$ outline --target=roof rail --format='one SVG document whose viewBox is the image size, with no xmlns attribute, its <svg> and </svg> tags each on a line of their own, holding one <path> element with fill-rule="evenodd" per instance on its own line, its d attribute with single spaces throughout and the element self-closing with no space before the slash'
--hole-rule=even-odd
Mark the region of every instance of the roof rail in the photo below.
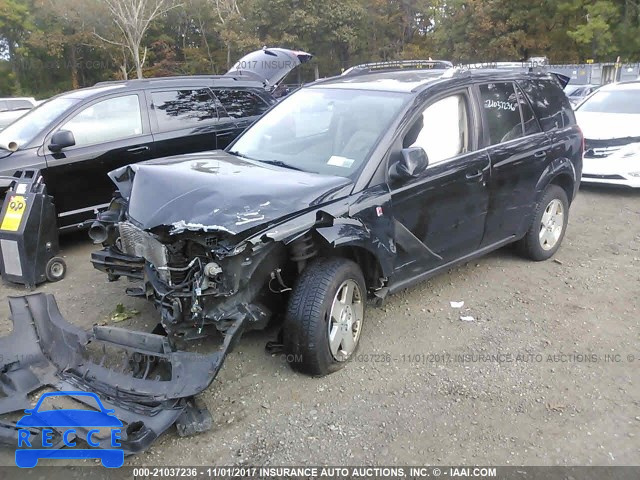
<svg viewBox="0 0 640 480">
<path fill-rule="evenodd" d="M 349 68 L 342 73 L 343 76 L 348 76 L 372 73 L 381 71 L 408 70 L 421 70 L 444 69 L 453 68 L 453 63 L 446 60 L 430 60 L 399 60 L 375 62 L 357 65 Z"/>
</svg>

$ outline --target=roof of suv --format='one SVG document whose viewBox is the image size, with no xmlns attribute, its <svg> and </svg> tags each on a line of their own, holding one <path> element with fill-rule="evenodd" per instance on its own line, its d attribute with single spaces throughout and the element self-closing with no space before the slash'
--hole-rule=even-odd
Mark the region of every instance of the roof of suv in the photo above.
<svg viewBox="0 0 640 480">
<path fill-rule="evenodd" d="M 64 98 L 84 99 L 103 94 L 108 91 L 117 89 L 130 90 L 148 88 L 186 86 L 184 87 L 205 85 L 227 87 L 233 87 L 264 88 L 264 83 L 259 81 L 240 76 L 198 75 L 192 76 L 184 76 L 164 77 L 100 82 L 90 87 L 75 90 L 59 95 Z"/>
<path fill-rule="evenodd" d="M 443 70 L 412 70 L 366 73 L 355 76 L 338 76 L 317 81 L 312 85 L 319 87 L 335 87 L 347 89 L 360 89 L 399 92 L 418 92 L 435 82 L 439 80 L 470 78 L 476 80 L 512 80 L 528 78 L 551 78 L 551 72 L 539 71 L 530 72 L 516 69 L 512 70 L 498 69 L 470 69 L 450 68 Z"/>
</svg>

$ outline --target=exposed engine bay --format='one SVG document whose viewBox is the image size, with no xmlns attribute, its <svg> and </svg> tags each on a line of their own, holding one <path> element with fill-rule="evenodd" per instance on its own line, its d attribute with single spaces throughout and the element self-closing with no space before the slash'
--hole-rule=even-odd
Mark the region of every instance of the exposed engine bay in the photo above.
<svg viewBox="0 0 640 480">
<path fill-rule="evenodd" d="M 146 298 L 154 303 L 160 312 L 161 331 L 173 341 L 193 340 L 218 332 L 224 333 L 234 321 L 247 318 L 245 329 L 264 329 L 270 319 L 282 311 L 297 276 L 316 255 L 328 256 L 342 243 L 361 243 L 389 260 L 387 272 L 391 269 L 393 242 L 376 240 L 372 232 L 359 220 L 345 217 L 350 207 L 346 202 L 330 200 L 344 196 L 351 186 L 349 180 L 341 177 L 323 177 L 293 170 L 273 177 L 223 152 L 210 152 L 207 162 L 198 161 L 198 154 L 163 164 L 137 164 L 112 172 L 111 176 L 119 189 L 109 209 L 99 214 L 89 233 L 95 243 L 100 243 L 106 248 L 92 253 L 92 264 L 114 281 L 125 275 L 134 283 L 126 289 L 128 295 Z M 382 289 L 385 275 L 375 262 L 371 262 L 372 283 Z M 391 234 L 390 221 L 385 217 L 373 216 L 383 233 Z M 279 198 L 278 193 L 284 183 L 293 194 L 287 199 Z M 233 210 L 211 207 L 230 203 L 230 197 L 237 203 Z M 262 191 L 256 195 L 251 186 L 254 180 Z M 320 201 L 328 202 L 322 210 L 313 207 Z M 236 195 L 223 196 L 225 188 L 234 191 Z"/>
</svg>

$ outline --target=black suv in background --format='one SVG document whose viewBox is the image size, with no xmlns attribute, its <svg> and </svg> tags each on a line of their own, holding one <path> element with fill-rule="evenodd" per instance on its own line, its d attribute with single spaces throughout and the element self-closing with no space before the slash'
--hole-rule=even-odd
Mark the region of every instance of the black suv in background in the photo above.
<svg viewBox="0 0 640 480">
<path fill-rule="evenodd" d="M 0 175 L 11 176 L 17 171 L 28 168 L 42 169 L 44 180 L 56 206 L 60 230 L 76 228 L 95 215 L 96 210 L 107 207 L 114 188 L 106 173 L 123 165 L 160 157 L 225 148 L 239 134 L 276 102 L 271 93 L 290 71 L 311 58 L 309 54 L 274 48 L 256 51 L 244 57 L 225 75 L 158 78 L 100 83 L 93 87 L 69 92 L 56 96 L 17 120 L 0 133 Z M 4 180 L 4 191 L 10 182 Z"/>
<path fill-rule="evenodd" d="M 95 267 L 106 272 L 112 280 L 123 275 L 141 283 L 126 292 L 153 301 L 160 310 L 162 326 L 172 339 L 194 339 L 216 330 L 232 337 L 244 328 L 263 328 L 274 314 L 283 316 L 283 343 L 295 368 L 314 375 L 327 374 L 345 365 L 357 347 L 364 326 L 366 299 L 378 299 L 468 260 L 514 242 L 532 260 L 548 260 L 560 246 L 566 230 L 570 206 L 579 188 L 584 140 L 558 76 L 546 73 L 462 70 L 451 68 L 445 70 L 365 72 L 322 80 L 301 89 L 282 100 L 223 151 L 160 159 L 123 168 L 110 174 L 119 190 L 108 212 L 102 214 L 92 228 L 92 237 L 107 247 L 91 256 Z"/>
</svg>

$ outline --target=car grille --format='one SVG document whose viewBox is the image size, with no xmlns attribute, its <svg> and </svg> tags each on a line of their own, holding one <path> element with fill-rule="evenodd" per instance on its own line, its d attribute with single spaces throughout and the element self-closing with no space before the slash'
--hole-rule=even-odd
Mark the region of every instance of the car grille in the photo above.
<svg viewBox="0 0 640 480">
<path fill-rule="evenodd" d="M 128 255 L 143 258 L 155 267 L 166 267 L 168 262 L 168 256 L 166 247 L 161 243 L 151 234 L 140 229 L 129 222 L 123 222 L 119 224 L 119 230 L 121 242 L 121 250 Z M 168 275 L 165 270 L 165 275 Z"/>
<path fill-rule="evenodd" d="M 602 140 L 585 139 L 585 151 L 584 158 L 606 158 L 623 147 L 631 143 L 640 142 L 640 137 L 627 137 L 623 138 Z"/>
</svg>

